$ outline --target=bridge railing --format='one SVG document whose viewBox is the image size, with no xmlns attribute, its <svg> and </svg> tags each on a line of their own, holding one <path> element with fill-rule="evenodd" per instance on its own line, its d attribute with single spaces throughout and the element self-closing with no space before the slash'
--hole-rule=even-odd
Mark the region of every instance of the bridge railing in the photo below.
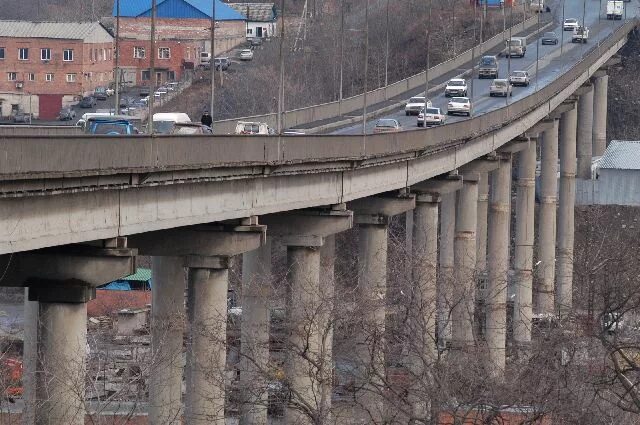
<svg viewBox="0 0 640 425">
<path fill-rule="evenodd" d="M 364 107 L 364 94 L 360 94 L 343 99 L 342 102 L 335 101 L 292 110 L 284 112 L 284 128 L 293 128 L 313 122 L 337 117 L 344 114 L 360 110 Z M 511 30 L 507 29 L 475 47 L 475 53 L 470 49 L 463 52 L 451 59 L 430 68 L 429 73 L 430 79 L 438 78 L 460 67 L 471 60 L 474 54 L 479 58 L 481 54 L 502 44 Z M 372 105 L 385 101 L 425 85 L 425 72 L 423 71 L 417 74 L 382 87 L 367 92 L 367 104 Z M 216 121 L 214 125 L 216 134 L 230 134 L 234 132 L 237 121 L 254 121 L 265 122 L 274 127 L 276 126 L 277 118 L 277 113 L 259 115 Z M 524 31 L 536 25 L 538 21 L 537 17 L 532 17 L 512 27 L 511 31 Z"/>
<path fill-rule="evenodd" d="M 473 118 L 439 127 L 391 134 L 346 136 L 316 135 L 279 137 L 275 136 L 137 136 L 113 138 L 109 136 L 81 137 L 30 136 L 0 138 L 0 180 L 14 180 L 44 178 L 93 177 L 96 184 L 110 184 L 108 179 L 102 182 L 100 175 L 153 172 L 158 173 L 167 172 L 167 180 L 180 180 L 182 171 L 202 169 L 200 178 L 214 180 L 219 177 L 215 168 L 244 167 L 237 175 L 245 177 L 249 175 L 261 176 L 267 173 L 285 173 L 290 171 L 270 170 L 263 166 L 273 164 L 324 163 L 332 169 L 350 169 L 352 161 L 364 161 L 377 157 L 388 157 L 391 162 L 395 156 L 415 155 L 444 149 L 453 144 L 461 144 L 495 130 L 547 103 L 595 65 L 599 58 L 627 36 L 639 22 L 634 19 L 621 26 L 609 37 L 568 70 L 542 89 L 509 105 Z M 0 192 L 14 192 L 29 189 L 13 182 L 8 185 L 0 184 Z M 83 179 L 83 184 L 92 184 L 89 180 Z M 190 171 L 189 179 L 195 178 Z"/>
</svg>

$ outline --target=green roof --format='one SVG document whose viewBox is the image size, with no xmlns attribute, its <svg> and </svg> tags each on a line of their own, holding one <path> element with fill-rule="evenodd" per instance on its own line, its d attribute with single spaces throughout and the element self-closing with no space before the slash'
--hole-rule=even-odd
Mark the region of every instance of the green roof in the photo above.
<svg viewBox="0 0 640 425">
<path fill-rule="evenodd" d="M 151 269 L 145 268 L 137 268 L 136 273 L 133 274 L 125 277 L 119 280 L 148 282 L 151 278 Z"/>
</svg>

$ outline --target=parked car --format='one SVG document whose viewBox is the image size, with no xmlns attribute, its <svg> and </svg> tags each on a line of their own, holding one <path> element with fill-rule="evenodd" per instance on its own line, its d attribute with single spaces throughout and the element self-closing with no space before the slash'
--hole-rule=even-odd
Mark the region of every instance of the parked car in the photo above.
<svg viewBox="0 0 640 425">
<path fill-rule="evenodd" d="M 141 87 L 138 94 L 139 94 L 140 97 L 146 97 L 150 96 L 150 88 L 148 87 Z"/>
<path fill-rule="evenodd" d="M 131 105 L 134 101 L 134 99 L 130 97 L 126 97 L 124 96 L 119 99 L 119 105 L 117 105 L 121 108 L 125 108 Z"/>
<path fill-rule="evenodd" d="M 75 119 L 76 115 L 76 111 L 69 107 L 63 107 L 59 113 L 58 115 L 58 119 L 62 121 Z"/>
<path fill-rule="evenodd" d="M 440 125 L 445 124 L 446 116 L 442 114 L 440 108 L 432 107 L 428 107 L 421 110 L 418 116 L 417 123 L 417 127 Z"/>
<path fill-rule="evenodd" d="M 484 77 L 493 78 L 499 78 L 499 65 L 498 60 L 496 56 L 483 56 L 480 60 L 479 64 L 479 68 L 478 72 L 479 78 L 486 78 Z"/>
<path fill-rule="evenodd" d="M 512 86 L 529 86 L 530 82 L 530 77 L 527 71 L 512 71 L 510 76 L 509 77 L 509 81 Z"/>
<path fill-rule="evenodd" d="M 410 98 L 405 106 L 405 112 L 406 116 L 412 115 L 416 115 L 425 107 L 430 107 L 432 104 L 430 100 L 425 103 L 425 96 L 415 96 Z"/>
<path fill-rule="evenodd" d="M 269 127 L 266 123 L 254 122 L 238 121 L 237 126 L 236 124 L 235 134 L 240 135 L 268 135 L 275 134 L 275 131 Z"/>
<path fill-rule="evenodd" d="M 490 87 L 489 93 L 490 97 L 497 96 L 512 96 L 512 86 L 507 79 L 494 79 Z"/>
<path fill-rule="evenodd" d="M 108 97 L 109 96 L 113 96 L 115 93 L 115 89 L 110 87 L 109 87 L 105 89 L 105 91 Z"/>
<path fill-rule="evenodd" d="M 216 70 L 219 70 L 226 71 L 229 67 L 231 63 L 229 58 L 227 57 L 218 57 L 214 59 L 214 64 L 216 68 Z"/>
<path fill-rule="evenodd" d="M 563 30 L 566 31 L 572 31 L 575 29 L 579 26 L 578 21 L 577 19 L 573 18 L 568 18 L 564 20 L 563 25 Z"/>
<path fill-rule="evenodd" d="M 82 98 L 78 105 L 81 108 L 85 108 L 85 109 L 89 108 L 93 108 L 97 105 L 96 99 L 92 96 L 87 96 Z"/>
<path fill-rule="evenodd" d="M 264 43 L 263 42 L 261 38 L 252 38 L 250 41 L 250 45 L 253 46 L 260 46 Z"/>
<path fill-rule="evenodd" d="M 29 123 L 31 119 L 31 114 L 23 112 L 17 112 L 11 116 L 11 121 L 15 123 Z"/>
<path fill-rule="evenodd" d="M 138 130 L 129 120 L 106 118 L 90 118 L 85 128 L 85 132 L 96 135 L 130 135 L 139 134 Z"/>
<path fill-rule="evenodd" d="M 169 134 L 180 135 L 189 135 L 208 134 L 212 134 L 212 128 L 208 126 L 199 123 L 175 122 Z"/>
<path fill-rule="evenodd" d="M 242 51 L 241 49 L 239 56 L 240 60 L 247 61 L 252 60 L 253 58 L 253 51 L 250 49 L 243 49 Z"/>
<path fill-rule="evenodd" d="M 382 133 L 397 132 L 402 130 L 402 128 L 397 120 L 393 119 L 379 119 L 376 123 L 373 132 L 376 133 Z"/>
<path fill-rule="evenodd" d="M 446 83 L 445 90 L 445 97 L 458 96 L 467 96 L 467 90 L 468 92 L 467 84 L 465 79 L 451 79 Z"/>
<path fill-rule="evenodd" d="M 106 90 L 106 88 L 101 86 L 99 86 L 94 89 L 93 97 L 97 100 L 106 100 L 108 97 Z"/>
<path fill-rule="evenodd" d="M 540 42 L 544 45 L 553 44 L 551 45 L 556 45 L 560 42 L 559 41 L 558 37 L 555 32 L 545 32 L 542 37 Z"/>
<path fill-rule="evenodd" d="M 472 114 L 472 103 L 468 97 L 454 97 L 449 100 L 447 107 L 447 115 L 458 114 L 463 114 L 470 117 Z"/>
</svg>

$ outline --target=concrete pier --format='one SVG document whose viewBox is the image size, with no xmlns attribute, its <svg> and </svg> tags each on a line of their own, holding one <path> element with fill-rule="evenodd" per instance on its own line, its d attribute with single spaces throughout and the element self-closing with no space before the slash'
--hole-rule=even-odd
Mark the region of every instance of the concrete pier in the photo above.
<svg viewBox="0 0 640 425">
<path fill-rule="evenodd" d="M 562 115 L 560 122 L 560 140 L 559 145 L 560 167 L 560 178 L 557 241 L 558 250 L 557 254 L 556 311 L 562 316 L 572 309 L 573 260 L 574 254 L 574 214 L 576 191 L 576 140 L 577 112 L 575 108 Z"/>
<path fill-rule="evenodd" d="M 487 173 L 480 173 L 478 183 L 478 198 L 477 215 L 476 248 L 476 268 L 478 273 L 482 273 L 486 271 L 487 261 L 487 234 L 488 212 L 489 190 L 489 182 Z"/>
<path fill-rule="evenodd" d="M 36 381 L 37 361 L 38 320 L 39 310 L 38 301 L 30 301 L 28 296 L 29 288 L 24 288 L 24 307 L 23 324 L 24 328 L 23 351 L 23 375 L 22 379 L 23 385 L 23 398 L 25 405 L 22 417 L 22 425 L 34 425 L 35 421 L 36 391 Z"/>
<path fill-rule="evenodd" d="M 554 119 L 551 127 L 542 133 L 542 142 L 541 174 L 540 179 L 541 183 L 539 216 L 537 257 L 540 262 L 536 270 L 538 281 L 535 304 L 536 312 L 542 314 L 553 314 L 555 310 L 554 301 L 554 294 L 556 247 L 556 216 L 558 181 L 557 183 L 558 159 L 558 122 Z"/>
<path fill-rule="evenodd" d="M 509 259 L 509 240 L 511 185 L 511 158 L 500 159 L 499 167 L 491 175 L 491 195 L 489 209 L 488 232 L 488 246 L 487 250 L 488 260 L 488 273 L 485 303 L 486 307 L 486 332 L 485 336 L 488 349 L 488 369 L 490 374 L 497 379 L 501 379 L 504 373 L 506 357 L 506 311 Z"/>
<path fill-rule="evenodd" d="M 589 85 L 581 88 L 582 91 L 579 98 L 577 116 L 577 177 L 581 179 L 587 180 L 591 179 L 591 167 L 593 152 L 593 121 L 594 113 L 593 109 L 594 105 L 594 99 L 593 87 Z"/>
<path fill-rule="evenodd" d="M 593 96 L 593 100 L 594 104 L 593 109 L 593 156 L 601 156 L 603 155 L 607 145 L 607 138 L 606 134 L 607 124 L 607 114 L 608 76 L 605 71 L 600 71 L 596 74 L 604 74 L 593 78 L 594 87 Z"/>
<path fill-rule="evenodd" d="M 444 348 L 452 340 L 452 329 L 451 316 L 454 302 L 452 296 L 454 261 L 454 245 L 456 214 L 456 192 L 442 194 L 442 199 L 440 207 L 440 230 L 439 267 L 437 287 L 437 313 L 438 333 L 439 337 L 438 346 Z"/>
<path fill-rule="evenodd" d="M 531 139 L 528 147 L 519 154 L 518 165 L 515 238 L 514 266 L 515 276 L 515 294 L 513 316 L 513 338 L 516 349 L 526 349 L 531 341 L 532 300 L 533 296 L 533 258 L 535 205 L 536 139 Z"/>
<path fill-rule="evenodd" d="M 266 244 L 255 250 L 243 254 L 242 273 L 242 306 L 243 310 L 241 326 L 241 386 L 244 392 L 240 409 L 239 425 L 267 425 L 267 404 L 268 394 L 265 373 L 269 365 L 269 340 L 270 318 L 269 304 L 271 291 L 271 248 L 271 238 L 267 238 Z"/>
<path fill-rule="evenodd" d="M 475 271 L 476 263 L 476 240 L 478 189 L 477 181 L 464 179 L 462 188 L 458 193 L 456 205 L 455 224 L 454 257 L 454 272 L 452 326 L 452 346 L 457 349 L 466 349 L 471 348 L 475 345 L 474 324 L 476 277 Z"/>
</svg>

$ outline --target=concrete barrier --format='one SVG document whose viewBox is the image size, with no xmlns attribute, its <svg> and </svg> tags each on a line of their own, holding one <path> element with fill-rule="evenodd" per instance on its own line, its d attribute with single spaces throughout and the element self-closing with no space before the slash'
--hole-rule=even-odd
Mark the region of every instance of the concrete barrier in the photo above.
<svg viewBox="0 0 640 425">
<path fill-rule="evenodd" d="M 82 134 L 81 128 L 71 125 L 50 126 L 36 125 L 31 126 L 27 125 L 0 125 L 0 137 L 9 136 L 25 136 L 29 135 L 40 136 L 50 136 L 73 135 L 78 135 Z"/>
</svg>

